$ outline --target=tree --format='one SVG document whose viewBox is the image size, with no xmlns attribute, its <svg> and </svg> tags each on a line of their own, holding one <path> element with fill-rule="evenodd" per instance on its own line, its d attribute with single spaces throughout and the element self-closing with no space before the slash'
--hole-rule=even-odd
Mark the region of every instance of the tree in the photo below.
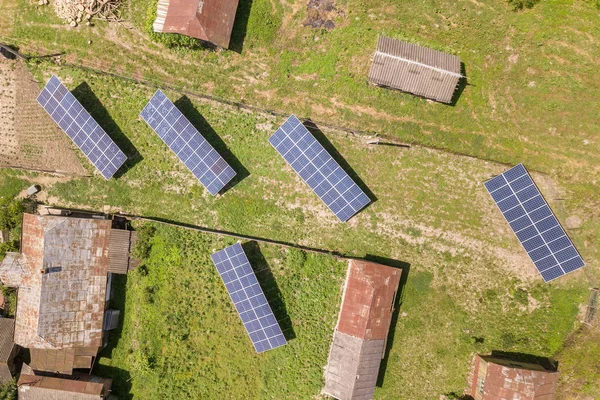
<svg viewBox="0 0 600 400">
<path fill-rule="evenodd" d="M 6 383 L 2 385 L 0 385 L 0 400 L 17 400 L 17 385 L 15 380 L 14 379 L 10 382 Z"/>
</svg>

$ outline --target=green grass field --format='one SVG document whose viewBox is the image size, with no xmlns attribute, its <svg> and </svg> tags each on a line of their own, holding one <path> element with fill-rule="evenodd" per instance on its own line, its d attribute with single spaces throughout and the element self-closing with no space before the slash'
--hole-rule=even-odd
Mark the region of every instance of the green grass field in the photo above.
<svg viewBox="0 0 600 400">
<path fill-rule="evenodd" d="M 587 287 L 595 282 L 600 228 L 598 113 L 599 11 L 583 1 L 544 0 L 532 9 L 514 14 L 503 1 L 364 2 L 349 0 L 336 2 L 346 17 L 337 17 L 334 31 L 313 30 L 301 25 L 307 14 L 304 3 L 257 0 L 239 5 L 247 25 L 241 53 L 168 48 L 147 38 L 147 17 L 154 3 L 131 0 L 125 8 L 126 26 L 99 24 L 70 29 L 55 17 L 51 8 L 15 0 L 13 24 L 0 24 L 0 38 L 35 52 L 66 51 L 62 59 L 176 88 L 165 92 L 240 174 L 225 195 L 213 199 L 137 115 L 156 89 L 81 69 L 40 62 L 29 65 L 41 83 L 55 72 L 131 158 L 119 177 L 107 182 L 97 175 L 47 185 L 48 202 L 56 205 L 137 214 L 329 250 L 393 264 L 410 265 L 377 399 L 434 399 L 464 390 L 473 354 L 498 350 L 559 357 L 564 398 L 598 396 L 597 373 L 587 372 L 592 364 L 584 348 L 599 337 L 579 330 L 579 306 L 587 300 Z M 295 337 L 287 347 L 259 356 L 255 355 L 209 259 L 210 252 L 232 242 L 217 237 L 158 225 L 142 267 L 121 281 L 117 303 L 123 311 L 123 328 L 99 364 L 98 374 L 115 377 L 119 397 L 150 398 L 311 398 L 318 395 L 339 305 L 345 264 L 332 258 L 288 251 L 272 245 L 252 246 L 255 266 L 268 266 L 273 273 L 261 279 L 283 309 Z M 377 200 L 347 223 L 341 225 L 268 144 L 267 138 L 284 119 L 182 94 L 181 90 L 207 94 L 337 125 L 364 130 L 424 145 L 408 149 L 365 145 L 365 138 L 322 127 L 319 138 Z M 569 233 L 590 268 L 544 285 L 480 183 L 507 168 L 495 161 L 526 164 L 561 221 L 574 216 L 583 222 Z M 469 81 L 454 107 L 432 103 L 404 94 L 368 86 L 366 76 L 378 34 L 385 34 L 460 55 Z M 2 170 L 0 188 L 21 187 L 39 176 Z M 233 36 L 238 44 L 244 29 L 238 25 Z"/>
</svg>

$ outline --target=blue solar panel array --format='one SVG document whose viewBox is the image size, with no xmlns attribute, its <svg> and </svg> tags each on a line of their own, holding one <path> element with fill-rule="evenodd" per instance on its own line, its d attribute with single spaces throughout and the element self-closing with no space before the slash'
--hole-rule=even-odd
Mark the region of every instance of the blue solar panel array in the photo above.
<svg viewBox="0 0 600 400">
<path fill-rule="evenodd" d="M 340 166 L 298 119 L 293 115 L 268 139 L 272 145 L 331 210 L 343 223 L 371 202 L 370 199 Z"/>
<path fill-rule="evenodd" d="M 160 89 L 155 94 L 142 111 L 140 115 L 206 188 L 214 196 L 237 174 L 227 163 L 165 95 Z"/>
<path fill-rule="evenodd" d="M 217 269 L 225 285 L 248 334 L 252 341 L 255 349 L 258 353 L 285 345 L 287 342 L 277 321 L 256 278 L 255 274 L 241 245 L 237 243 L 211 255 L 211 258 Z"/>
<path fill-rule="evenodd" d="M 84 153 L 100 172 L 106 180 L 113 176 L 126 160 L 126 156 L 62 83 L 53 75 L 37 98 L 39 103 L 60 127 Z"/>
<path fill-rule="evenodd" d="M 583 260 L 537 188 L 528 172 L 523 165 L 520 164 L 484 183 L 486 188 L 546 282 L 554 279 L 584 266 Z"/>
</svg>

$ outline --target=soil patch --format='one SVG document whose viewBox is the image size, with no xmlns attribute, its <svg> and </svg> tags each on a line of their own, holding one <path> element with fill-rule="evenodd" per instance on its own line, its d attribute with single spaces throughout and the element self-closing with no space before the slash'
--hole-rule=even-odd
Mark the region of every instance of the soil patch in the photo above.
<svg viewBox="0 0 600 400">
<path fill-rule="evenodd" d="M 335 7 L 333 0 L 310 0 L 307 7 L 307 18 L 304 22 L 304 26 L 309 26 L 315 28 L 323 28 L 329 30 L 333 29 L 335 25 L 333 21 L 336 16 L 344 17 L 345 13 Z"/>
</svg>

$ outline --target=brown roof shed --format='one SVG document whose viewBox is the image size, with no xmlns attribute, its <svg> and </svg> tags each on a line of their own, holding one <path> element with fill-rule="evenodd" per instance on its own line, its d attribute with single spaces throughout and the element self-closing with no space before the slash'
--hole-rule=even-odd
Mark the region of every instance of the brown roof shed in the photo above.
<svg viewBox="0 0 600 400">
<path fill-rule="evenodd" d="M 84 374 L 76 374 L 69 378 L 62 378 L 37 375 L 28 368 L 24 368 L 17 383 L 18 385 L 18 396 L 19 400 L 98 400 L 105 399 L 109 396 L 112 380 Z"/>
<path fill-rule="evenodd" d="M 324 393 L 342 400 L 368 400 L 372 398 L 376 384 L 380 363 L 385 351 L 386 342 L 402 271 L 398 269 L 370 262 L 351 260 L 348 269 L 341 309 L 325 373 L 325 382 Z"/>
<path fill-rule="evenodd" d="M 531 400 L 554 400 L 559 373 L 555 371 L 545 369 L 542 365 L 504 359 L 492 356 L 483 356 L 477 355 L 475 361 L 475 369 L 471 386 L 471 396 L 476 400 L 501 400 L 508 399 Z"/>
<path fill-rule="evenodd" d="M 156 19 L 153 25 L 154 32 L 173 33 L 182 34 L 215 44 L 228 49 L 239 0 L 159 0 Z"/>
<path fill-rule="evenodd" d="M 377 47 L 369 74 L 369 81 L 376 85 L 393 88 L 444 103 L 451 103 L 455 91 L 462 76 L 460 59 L 456 56 L 391 38 L 380 36 L 378 40 Z"/>
<path fill-rule="evenodd" d="M 11 370 L 13 366 L 12 363 L 16 353 L 17 348 L 13 340 L 15 320 L 11 318 L 0 318 L 0 384 L 8 382 L 12 380 Z"/>
</svg>

